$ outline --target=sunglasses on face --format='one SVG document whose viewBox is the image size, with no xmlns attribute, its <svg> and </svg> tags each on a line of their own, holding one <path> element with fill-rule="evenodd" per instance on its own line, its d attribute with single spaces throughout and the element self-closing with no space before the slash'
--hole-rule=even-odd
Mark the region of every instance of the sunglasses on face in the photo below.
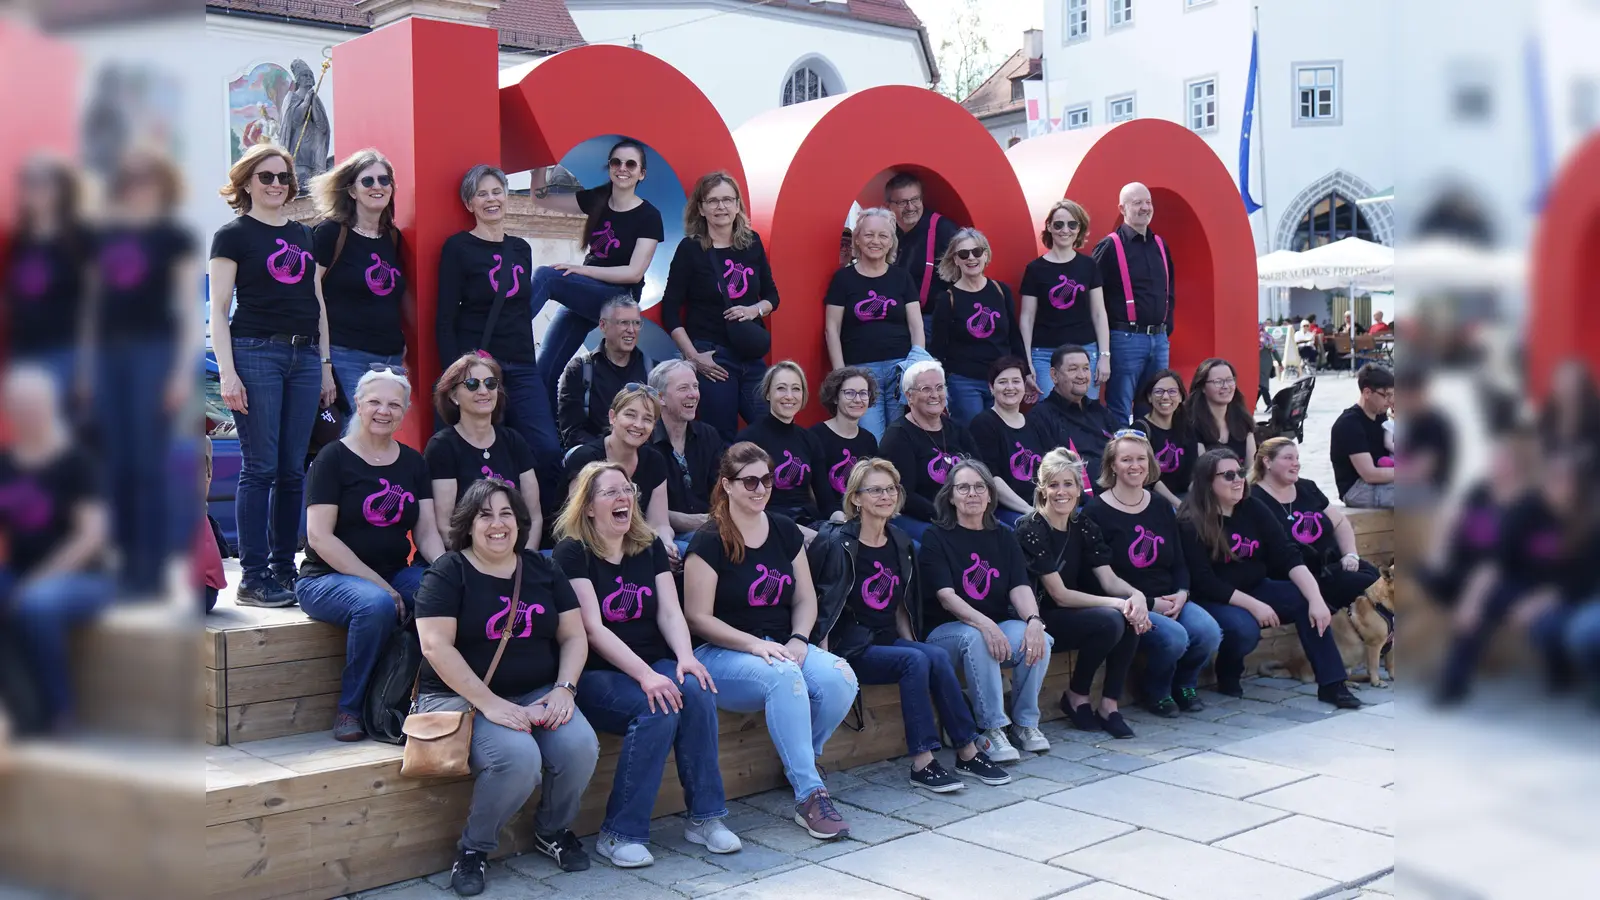
<svg viewBox="0 0 1600 900">
<path fill-rule="evenodd" d="M 481 387 L 490 391 L 494 391 L 498 389 L 499 385 L 499 379 L 494 376 L 488 376 L 480 380 L 477 378 L 466 378 L 460 383 L 470 392 L 477 392 Z"/>
<path fill-rule="evenodd" d="M 294 176 L 292 172 L 276 172 L 259 171 L 254 174 L 261 185 L 268 186 L 277 183 L 285 186 L 289 186 L 293 184 Z"/>
<path fill-rule="evenodd" d="M 1079 230 L 1079 223 L 1075 220 L 1057 220 L 1050 223 L 1051 230 L 1058 231 L 1075 231 Z"/>
<path fill-rule="evenodd" d="M 969 249 L 962 249 L 955 252 L 956 257 L 961 260 L 975 259 L 980 260 L 985 256 L 985 250 L 978 248 L 973 248 Z"/>
<path fill-rule="evenodd" d="M 630 171 L 636 171 L 639 167 L 639 161 L 632 159 L 626 159 L 613 157 L 608 160 L 608 165 L 610 169 L 616 170 L 620 169 Z"/>
<path fill-rule="evenodd" d="M 1216 472 L 1214 477 L 1220 478 L 1229 483 L 1236 482 L 1244 477 L 1244 473 L 1239 469 Z"/>
<path fill-rule="evenodd" d="M 361 177 L 359 181 L 362 187 L 369 188 L 376 186 L 389 187 L 393 184 L 393 177 L 387 174 L 374 176 L 369 175 Z"/>
<path fill-rule="evenodd" d="M 641 391 L 651 398 L 659 402 L 661 398 L 660 392 L 655 388 L 648 384 L 636 382 L 629 382 L 623 386 L 623 391 Z"/>
<path fill-rule="evenodd" d="M 748 493 L 754 493 L 759 489 L 771 491 L 774 484 L 774 476 L 770 473 L 762 476 L 741 476 L 730 480 L 740 483 Z"/>
</svg>

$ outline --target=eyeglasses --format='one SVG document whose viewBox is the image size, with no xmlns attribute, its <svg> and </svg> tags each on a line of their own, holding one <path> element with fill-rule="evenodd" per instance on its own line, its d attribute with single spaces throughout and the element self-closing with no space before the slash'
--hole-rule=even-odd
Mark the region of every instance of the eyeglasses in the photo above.
<svg viewBox="0 0 1600 900">
<path fill-rule="evenodd" d="M 935 395 L 941 394 L 946 390 L 946 385 L 941 383 L 937 385 L 928 385 L 913 387 L 907 393 Z"/>
<path fill-rule="evenodd" d="M 988 486 L 980 481 L 975 483 L 957 483 L 953 485 L 953 490 L 957 495 L 964 496 L 969 496 L 975 494 L 983 494 L 988 492 Z"/>
<path fill-rule="evenodd" d="M 1234 377 L 1217 380 L 1209 380 L 1204 383 L 1208 386 L 1227 387 L 1235 387 L 1237 384 L 1237 379 Z"/>
<path fill-rule="evenodd" d="M 628 392 L 635 391 L 639 391 L 644 393 L 652 399 L 659 402 L 661 398 L 660 392 L 655 388 L 646 383 L 630 382 L 624 385 L 623 390 Z"/>
<path fill-rule="evenodd" d="M 602 319 L 602 322 L 606 322 L 615 327 L 625 330 L 637 330 L 642 327 L 642 319 Z"/>
<path fill-rule="evenodd" d="M 986 251 L 980 248 L 972 248 L 968 249 L 963 249 L 955 251 L 955 256 L 959 259 L 963 260 L 972 259 L 982 259 Z"/>
<path fill-rule="evenodd" d="M 371 188 L 376 185 L 387 188 L 391 186 L 393 182 L 393 178 L 389 175 L 369 176 L 360 177 L 360 183 L 362 187 Z"/>
<path fill-rule="evenodd" d="M 393 374 L 402 377 L 408 377 L 408 370 L 403 366 L 398 366 L 382 363 L 375 362 L 368 365 L 368 370 L 374 372 L 379 372 Z"/>
<path fill-rule="evenodd" d="M 887 200 L 888 206 L 899 209 L 907 209 L 916 206 L 921 206 L 923 198 L 920 195 L 915 197 L 907 198 L 900 200 Z"/>
<path fill-rule="evenodd" d="M 596 495 L 598 499 L 609 501 L 620 499 L 630 499 L 635 497 L 639 493 L 636 486 L 630 484 L 621 488 L 609 488 L 598 491 Z"/>
<path fill-rule="evenodd" d="M 855 401 L 864 400 L 870 398 L 870 390 L 843 390 L 838 394 L 842 399 Z"/>
<path fill-rule="evenodd" d="M 613 157 L 608 160 L 609 168 L 614 170 L 619 169 L 624 169 L 628 171 L 633 171 L 639 169 L 639 161 L 632 159 L 625 159 Z"/>
<path fill-rule="evenodd" d="M 729 479 L 740 483 L 747 492 L 754 493 L 760 488 L 769 491 L 773 488 L 774 478 L 772 473 L 761 476 L 743 476 Z"/>
<path fill-rule="evenodd" d="M 291 186 L 294 182 L 294 174 L 291 172 L 277 172 L 258 171 L 254 174 L 261 185 L 268 186 L 277 183 L 286 186 Z"/>
<path fill-rule="evenodd" d="M 897 485 L 889 485 L 885 486 L 866 486 L 858 489 L 857 493 L 863 495 L 874 498 L 879 498 L 887 496 L 894 496 L 899 494 L 901 488 Z"/>
<path fill-rule="evenodd" d="M 1158 397 L 1175 397 L 1181 395 L 1181 390 L 1174 388 L 1169 389 L 1163 388 L 1159 388 L 1151 390 L 1151 396 Z"/>
<path fill-rule="evenodd" d="M 1244 473 L 1240 470 L 1234 469 L 1232 470 L 1220 471 L 1215 473 L 1213 477 L 1221 478 L 1229 484 L 1244 478 Z"/>
<path fill-rule="evenodd" d="M 1058 231 L 1078 231 L 1080 226 L 1076 219 L 1063 221 L 1061 220 L 1052 221 L 1049 226 L 1051 230 Z"/>
<path fill-rule="evenodd" d="M 702 204 L 713 208 L 730 207 L 737 208 L 739 201 L 737 197 L 708 197 L 703 200 Z"/>
<path fill-rule="evenodd" d="M 482 379 L 474 378 L 466 378 L 460 383 L 470 392 L 477 392 L 481 387 L 490 391 L 496 391 L 499 386 L 499 379 L 494 376 L 489 376 Z"/>
<path fill-rule="evenodd" d="M 1137 429 L 1125 428 L 1117 431 L 1112 434 L 1112 439 L 1118 439 L 1126 437 L 1133 437 L 1143 439 L 1147 439 L 1146 433 Z"/>
</svg>

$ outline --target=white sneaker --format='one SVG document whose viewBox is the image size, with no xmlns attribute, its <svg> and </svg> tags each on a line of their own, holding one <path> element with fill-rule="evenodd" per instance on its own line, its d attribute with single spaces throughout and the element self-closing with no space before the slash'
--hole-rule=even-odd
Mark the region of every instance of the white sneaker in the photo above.
<svg viewBox="0 0 1600 900">
<path fill-rule="evenodd" d="M 690 821 L 685 829 L 684 836 L 688 842 L 700 845 L 717 854 L 727 854 L 737 852 L 742 849 L 742 843 L 739 837 L 726 827 L 720 819 L 713 819 L 702 822 Z"/>
<path fill-rule="evenodd" d="M 1020 760 L 1020 754 L 1010 743 L 1003 728 L 993 728 L 982 732 L 978 737 L 979 748 L 985 752 L 992 762 L 1010 762 Z"/>
<path fill-rule="evenodd" d="M 635 868 L 648 866 L 654 863 L 653 856 L 644 844 L 622 841 L 610 835 L 602 834 L 596 839 L 596 851 L 618 868 Z"/>
<path fill-rule="evenodd" d="M 1022 750 L 1032 752 L 1044 752 L 1050 750 L 1050 743 L 1037 727 L 1012 725 L 1010 729 L 1016 746 Z"/>
</svg>

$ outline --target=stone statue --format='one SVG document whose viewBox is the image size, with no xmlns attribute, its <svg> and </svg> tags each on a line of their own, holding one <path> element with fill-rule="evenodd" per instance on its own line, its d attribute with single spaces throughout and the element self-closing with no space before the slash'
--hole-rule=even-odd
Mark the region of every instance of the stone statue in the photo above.
<svg viewBox="0 0 1600 900">
<path fill-rule="evenodd" d="M 303 59 L 295 59 L 290 66 L 296 85 L 283 102 L 280 142 L 294 157 L 296 177 L 303 190 L 312 177 L 327 170 L 331 141 L 331 130 L 326 108 L 316 93 L 316 79 L 310 66 Z"/>
</svg>

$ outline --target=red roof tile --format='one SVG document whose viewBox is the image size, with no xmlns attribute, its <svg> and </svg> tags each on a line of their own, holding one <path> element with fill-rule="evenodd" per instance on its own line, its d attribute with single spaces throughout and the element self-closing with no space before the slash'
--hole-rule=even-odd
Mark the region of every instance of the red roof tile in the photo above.
<svg viewBox="0 0 1600 900">
<path fill-rule="evenodd" d="M 1011 99 L 1012 82 L 1016 79 L 1023 78 L 1038 71 L 1037 61 L 1028 59 L 1022 50 L 1018 50 L 995 70 L 985 81 L 962 101 L 961 105 L 979 119 L 1023 108 L 1024 101 Z"/>
<path fill-rule="evenodd" d="M 504 0 L 500 8 L 490 15 L 489 21 L 500 31 L 502 45 L 524 49 L 554 51 L 582 43 L 584 39 L 567 10 L 564 0 Z M 356 9 L 355 0 L 208 0 L 207 7 L 215 11 L 230 11 L 363 28 L 370 27 L 370 17 Z"/>
</svg>

